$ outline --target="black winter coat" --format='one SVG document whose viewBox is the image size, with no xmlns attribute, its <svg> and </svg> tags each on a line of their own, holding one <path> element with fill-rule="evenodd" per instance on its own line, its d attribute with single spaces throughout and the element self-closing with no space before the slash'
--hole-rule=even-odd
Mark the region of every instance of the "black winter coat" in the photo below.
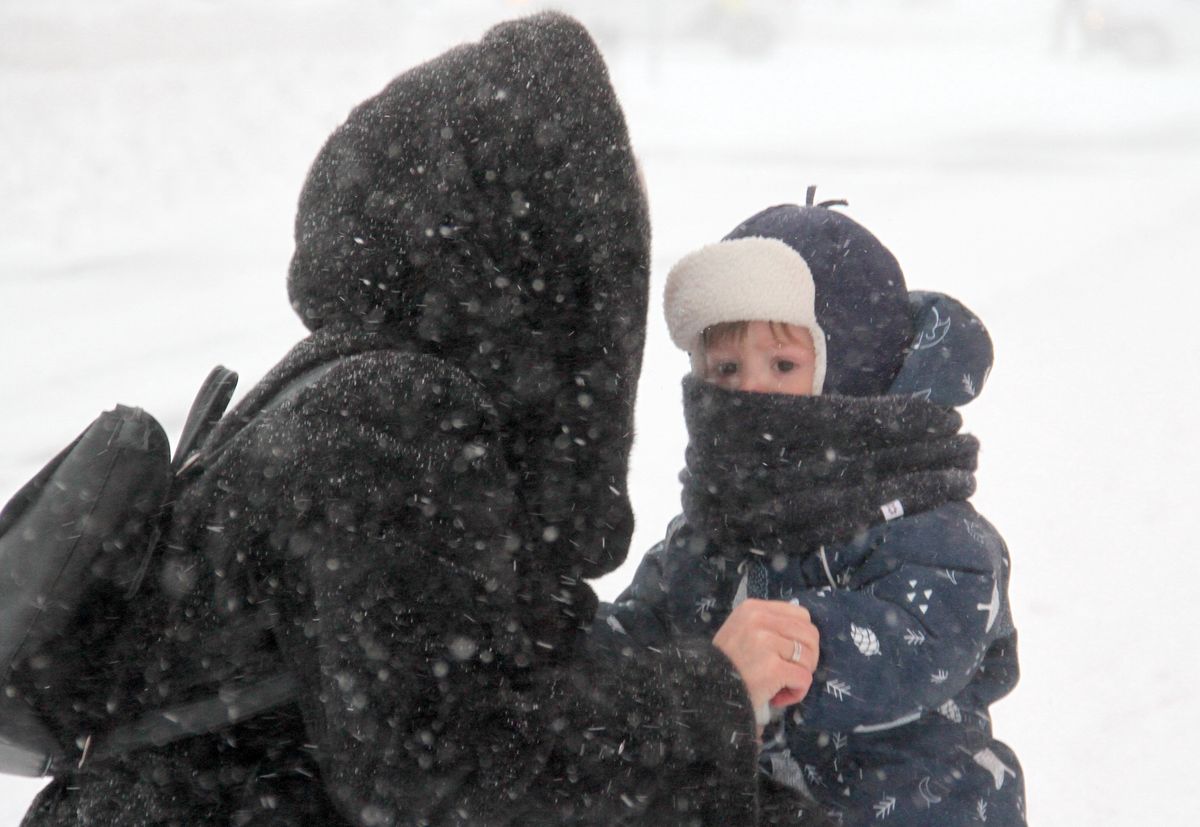
<svg viewBox="0 0 1200 827">
<path fill-rule="evenodd" d="M 409 72 L 355 110 L 318 156 L 302 194 L 289 285 L 293 304 L 313 331 L 240 404 L 208 441 L 201 471 L 181 492 L 169 541 L 149 588 L 115 640 L 97 649 L 86 693 L 63 686 L 61 727 L 93 733 L 167 705 L 229 692 L 281 664 L 301 679 L 299 702 L 203 736 L 85 766 L 47 787 L 25 825 L 310 824 L 753 824 L 757 818 L 753 717 L 738 675 L 709 643 L 684 641 L 659 653 L 622 647 L 589 632 L 597 601 L 584 579 L 615 568 L 626 554 L 632 522 L 624 487 L 646 311 L 649 226 L 624 123 L 598 54 L 581 27 L 552 14 L 497 27 L 483 39 Z M 259 413 L 293 379 L 330 362 L 334 367 L 280 405 Z"/>
</svg>

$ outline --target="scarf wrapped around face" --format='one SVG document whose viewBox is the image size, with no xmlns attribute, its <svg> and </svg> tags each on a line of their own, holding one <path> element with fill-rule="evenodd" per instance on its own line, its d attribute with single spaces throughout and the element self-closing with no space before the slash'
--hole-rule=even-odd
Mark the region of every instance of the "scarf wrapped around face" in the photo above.
<svg viewBox="0 0 1200 827">
<path fill-rule="evenodd" d="M 689 436 L 685 469 L 681 474 L 684 513 L 689 523 L 709 541 L 708 552 L 739 560 L 751 548 L 759 552 L 807 556 L 825 545 L 849 540 L 872 525 L 900 516 L 928 510 L 948 501 L 968 499 L 973 492 L 978 443 L 973 436 L 958 433 L 962 417 L 954 410 L 910 396 L 797 396 L 727 391 L 691 376 L 684 379 L 684 407 Z"/>
</svg>

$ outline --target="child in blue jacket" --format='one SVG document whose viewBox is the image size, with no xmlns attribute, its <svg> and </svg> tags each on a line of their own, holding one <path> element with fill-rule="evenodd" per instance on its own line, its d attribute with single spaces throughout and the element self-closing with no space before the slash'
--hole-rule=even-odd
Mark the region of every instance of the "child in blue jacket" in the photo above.
<svg viewBox="0 0 1200 827">
<path fill-rule="evenodd" d="M 748 219 L 723 240 L 683 258 L 669 274 L 664 305 L 673 342 L 691 354 L 693 372 L 683 383 L 689 439 L 683 481 L 683 510 L 604 618 L 610 628 L 645 645 L 660 645 L 675 635 L 714 634 L 736 604 L 748 598 L 791 601 L 807 608 L 821 635 L 813 684 L 802 702 L 772 713 L 763 735 L 762 766 L 772 790 L 788 790 L 793 817 L 816 810 L 841 823 L 1024 825 L 1022 770 L 1010 749 L 993 738 L 988 705 L 1010 692 L 1018 678 L 1016 635 L 1008 605 L 1009 558 L 1001 535 L 971 507 L 978 443 L 960 432 L 961 418 L 954 408 L 978 396 L 990 369 L 993 350 L 984 326 L 965 306 L 940 293 L 908 292 L 896 259 L 868 230 L 826 204 L 813 205 L 811 188 L 807 206 L 775 206 Z"/>
</svg>

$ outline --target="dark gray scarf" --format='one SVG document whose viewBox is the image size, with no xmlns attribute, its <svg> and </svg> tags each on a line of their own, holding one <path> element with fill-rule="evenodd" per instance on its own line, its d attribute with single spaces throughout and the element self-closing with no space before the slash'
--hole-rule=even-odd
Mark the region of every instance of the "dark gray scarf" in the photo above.
<svg viewBox="0 0 1200 827">
<path fill-rule="evenodd" d="M 967 499 L 973 493 L 978 443 L 973 436 L 958 433 L 962 418 L 956 411 L 910 396 L 851 397 L 847 396 L 801 396 L 731 392 L 689 376 L 684 381 L 684 407 L 689 436 L 685 469 L 682 473 L 684 513 L 689 523 L 727 556 L 740 559 L 749 546 L 763 552 L 813 553 L 822 545 L 846 541 L 870 526 L 885 521 L 884 507 L 898 503 L 905 515 L 928 510 L 948 501 Z"/>
</svg>

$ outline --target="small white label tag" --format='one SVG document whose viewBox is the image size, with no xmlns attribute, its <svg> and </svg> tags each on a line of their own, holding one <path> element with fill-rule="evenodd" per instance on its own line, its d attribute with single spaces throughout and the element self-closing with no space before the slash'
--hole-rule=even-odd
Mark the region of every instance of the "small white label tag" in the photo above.
<svg viewBox="0 0 1200 827">
<path fill-rule="evenodd" d="M 904 513 L 903 507 L 901 501 L 897 499 L 887 503 L 881 506 L 881 511 L 886 521 L 890 521 L 902 517 Z"/>
</svg>

